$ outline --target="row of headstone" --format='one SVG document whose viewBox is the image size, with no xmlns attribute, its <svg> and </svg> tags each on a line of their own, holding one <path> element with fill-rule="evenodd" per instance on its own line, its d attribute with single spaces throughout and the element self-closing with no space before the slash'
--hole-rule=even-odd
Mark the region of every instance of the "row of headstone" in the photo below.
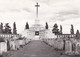
<svg viewBox="0 0 80 57">
<path fill-rule="evenodd" d="M 53 47 L 59 49 L 61 49 L 62 51 L 63 47 L 63 40 L 59 39 L 51 39 L 53 40 L 49 39 L 47 39 L 43 41 L 48 42 L 46 43 Z"/>
<path fill-rule="evenodd" d="M 45 39 L 42 41 L 48 42 L 46 43 L 57 49 L 65 51 L 65 54 L 72 55 L 79 55 L 80 53 L 80 42 L 74 39 L 65 39 L 67 40 L 59 39 L 51 39 L 53 40 L 49 39 Z"/>
<path fill-rule="evenodd" d="M 24 46 L 30 42 L 30 39 L 18 39 L 16 40 L 10 41 L 10 46 L 11 50 L 18 50 L 19 48 Z"/>
<path fill-rule="evenodd" d="M 20 50 L 18 49 L 22 47 L 31 41 L 32 40 L 28 39 L 24 38 L 26 39 L 19 39 L 13 40 L 9 40 L 2 42 L 0 42 L 0 55 L 3 55 L 3 53 L 6 53 L 11 50 Z"/>
<path fill-rule="evenodd" d="M 79 49 L 80 48 L 80 43 L 79 42 L 74 40 L 74 41 L 71 41 L 71 40 L 67 40 L 65 41 L 65 54 L 69 54 L 69 55 L 79 55 L 80 54 L 80 49 Z M 75 42 L 74 41 L 75 41 Z"/>
</svg>

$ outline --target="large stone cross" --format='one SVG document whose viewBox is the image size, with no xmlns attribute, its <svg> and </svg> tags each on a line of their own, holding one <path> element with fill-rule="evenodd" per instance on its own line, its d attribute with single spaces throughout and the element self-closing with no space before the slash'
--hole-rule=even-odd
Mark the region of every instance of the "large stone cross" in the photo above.
<svg viewBox="0 0 80 57">
<path fill-rule="evenodd" d="M 36 15 L 37 18 L 38 16 L 38 7 L 40 7 L 40 4 L 39 6 L 37 2 L 37 5 L 34 6 L 37 8 Z"/>
</svg>

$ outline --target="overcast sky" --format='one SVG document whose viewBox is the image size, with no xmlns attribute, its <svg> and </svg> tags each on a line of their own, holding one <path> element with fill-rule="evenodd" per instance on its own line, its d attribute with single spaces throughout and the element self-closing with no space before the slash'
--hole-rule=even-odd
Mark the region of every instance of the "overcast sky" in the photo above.
<svg viewBox="0 0 80 57">
<path fill-rule="evenodd" d="M 46 21 L 47 21 L 51 29 L 53 27 L 54 23 L 58 23 L 56 24 L 64 26 L 63 27 L 63 33 L 70 33 L 70 28 L 72 23 L 74 25 L 75 33 L 78 28 L 80 31 L 80 0 L 0 0 L 0 22 L 3 22 L 4 24 L 8 22 L 9 22 L 11 27 L 14 25 L 12 25 L 14 21 L 15 23 L 16 21 L 18 33 L 21 33 L 24 29 L 26 23 L 27 21 L 30 25 L 31 27 L 32 23 L 33 25 L 36 17 L 36 10 L 35 6 L 36 2 L 39 2 L 40 7 L 39 8 L 39 19 L 43 25 L 44 25 Z"/>
</svg>

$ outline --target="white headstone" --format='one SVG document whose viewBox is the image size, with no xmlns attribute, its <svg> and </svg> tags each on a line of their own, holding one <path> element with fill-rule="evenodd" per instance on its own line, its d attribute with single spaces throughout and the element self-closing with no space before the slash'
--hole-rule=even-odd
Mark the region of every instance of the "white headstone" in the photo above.
<svg viewBox="0 0 80 57">
<path fill-rule="evenodd" d="M 65 53 L 71 53 L 72 51 L 72 44 L 70 40 L 66 40 L 65 45 Z"/>
<path fill-rule="evenodd" d="M 4 53 L 2 52 L 7 52 L 7 43 L 5 42 L 0 42 L 0 54 Z"/>
</svg>

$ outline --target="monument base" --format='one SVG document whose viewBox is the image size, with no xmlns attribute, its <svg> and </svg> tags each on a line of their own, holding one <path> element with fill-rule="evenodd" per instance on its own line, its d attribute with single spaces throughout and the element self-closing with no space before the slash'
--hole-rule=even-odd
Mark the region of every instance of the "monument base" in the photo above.
<svg viewBox="0 0 80 57">
<path fill-rule="evenodd" d="M 40 36 L 35 36 L 34 40 L 40 40 Z"/>
</svg>

